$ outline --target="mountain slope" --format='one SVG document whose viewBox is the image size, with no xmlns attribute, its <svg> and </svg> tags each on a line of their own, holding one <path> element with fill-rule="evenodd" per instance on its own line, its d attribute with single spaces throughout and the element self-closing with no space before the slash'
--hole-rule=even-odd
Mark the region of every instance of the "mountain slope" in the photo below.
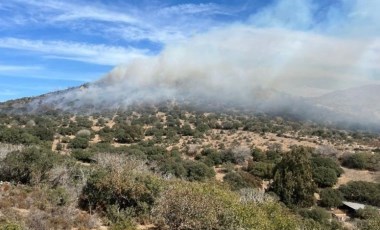
<svg viewBox="0 0 380 230">
<path fill-rule="evenodd" d="M 346 116 L 350 116 L 359 120 L 380 121 L 380 85 L 369 85 L 365 86 L 353 88 L 337 91 L 312 99 L 311 102 L 315 104 L 316 106 L 345 115 Z"/>
</svg>

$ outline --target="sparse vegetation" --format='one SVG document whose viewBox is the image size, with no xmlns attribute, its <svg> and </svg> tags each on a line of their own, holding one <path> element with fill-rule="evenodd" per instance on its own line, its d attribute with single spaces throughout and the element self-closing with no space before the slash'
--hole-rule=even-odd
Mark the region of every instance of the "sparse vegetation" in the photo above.
<svg viewBox="0 0 380 230">
<path fill-rule="evenodd" d="M 376 174 L 378 148 L 371 143 L 378 143 L 371 136 L 321 127 L 315 124 L 303 123 L 283 118 L 275 118 L 262 114 L 237 113 L 230 111 L 205 113 L 190 108 L 163 106 L 154 108 L 133 107 L 128 111 L 88 116 L 77 116 L 55 113 L 38 116 L 0 115 L 0 177 L 1 183 L 0 206 L 0 227 L 7 229 L 65 229 L 69 228 L 92 229 L 105 225 L 110 229 L 138 229 L 141 225 L 164 229 L 298 229 L 342 229 L 341 225 L 332 219 L 326 210 L 340 207 L 343 200 L 362 202 L 369 205 L 378 205 L 378 183 L 352 181 L 333 190 L 338 178 L 345 175 L 340 165 L 351 168 L 369 170 Z M 364 230 L 375 226 L 378 217 L 368 209 L 359 212 L 351 221 Z M 315 206 L 315 193 L 319 193 L 320 199 L 317 204 L 324 209 Z M 359 145 L 368 150 L 354 150 Z M 356 153 L 350 154 L 341 154 L 349 151 Z"/>
</svg>

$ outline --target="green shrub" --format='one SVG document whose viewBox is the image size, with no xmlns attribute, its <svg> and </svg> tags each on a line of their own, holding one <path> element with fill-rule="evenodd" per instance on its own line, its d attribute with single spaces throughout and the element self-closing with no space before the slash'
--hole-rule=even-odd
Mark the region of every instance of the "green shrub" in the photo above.
<svg viewBox="0 0 380 230">
<path fill-rule="evenodd" d="M 131 218 L 127 218 L 124 220 L 122 220 L 115 223 L 111 225 L 110 230 L 138 230 L 137 226 L 133 221 Z"/>
<path fill-rule="evenodd" d="M 249 162 L 247 170 L 250 173 L 255 176 L 257 176 L 264 179 L 272 179 L 273 177 L 273 170 L 275 165 L 273 163 L 259 162 Z"/>
<path fill-rule="evenodd" d="M 313 179 L 316 184 L 320 187 L 331 187 L 336 183 L 338 179 L 336 175 L 336 173 L 333 169 L 324 167 L 318 167 L 313 169 Z"/>
<path fill-rule="evenodd" d="M 330 158 L 326 157 L 316 156 L 317 157 L 312 157 L 311 160 L 312 168 L 314 169 L 320 167 L 330 168 L 331 169 L 335 171 L 337 177 L 339 177 L 344 171 L 336 161 Z"/>
<path fill-rule="evenodd" d="M 193 181 L 202 181 L 206 179 L 211 178 L 215 176 L 215 172 L 214 172 L 213 168 L 212 168 L 201 162 L 195 161 L 185 161 L 184 163 L 184 167 L 186 170 L 186 176 L 188 180 Z"/>
<path fill-rule="evenodd" d="M 312 219 L 317 222 L 323 224 L 327 224 L 331 216 L 325 209 L 318 207 L 313 207 L 312 209 L 308 209 L 304 208 L 305 209 L 300 209 L 298 212 L 302 217 Z"/>
<path fill-rule="evenodd" d="M 168 158 L 161 161 L 159 163 L 160 171 L 164 174 L 170 174 L 175 176 L 179 178 L 186 178 L 187 174 L 187 171 L 183 165 L 183 162 L 179 159 L 172 158 Z"/>
<path fill-rule="evenodd" d="M 76 137 L 70 141 L 69 146 L 70 148 L 77 149 L 86 149 L 89 145 L 89 139 L 86 137 L 78 136 Z"/>
<path fill-rule="evenodd" d="M 363 219 L 371 219 L 380 218 L 380 216 L 379 209 L 374 207 L 369 206 L 365 206 L 364 209 L 360 209 L 355 213 L 358 218 Z"/>
<path fill-rule="evenodd" d="M 94 155 L 94 153 L 92 152 L 80 149 L 76 149 L 78 150 L 73 150 L 71 154 L 71 156 L 80 161 L 86 162 L 90 163 L 88 162 L 93 162 L 93 159 L 92 159 Z"/>
<path fill-rule="evenodd" d="M 144 217 L 149 214 L 150 210 L 161 190 L 162 185 L 162 181 L 158 178 L 152 175 L 135 171 L 124 167 L 121 172 L 118 168 L 113 167 L 113 168 L 100 169 L 94 172 L 89 178 L 86 185 L 83 190 L 80 203 L 83 208 L 92 209 L 97 209 L 105 213 L 110 210 L 111 206 L 116 206 L 118 210 L 128 210 L 132 212 L 134 216 Z"/>
<path fill-rule="evenodd" d="M 36 184 L 42 181 L 47 178 L 49 170 L 56 164 L 59 158 L 57 155 L 49 150 L 32 147 L 21 151 L 17 151 L 9 153 L 0 163 L 0 180 L 17 182 L 29 184 Z"/>
<path fill-rule="evenodd" d="M 327 189 L 323 189 L 320 193 L 320 199 L 321 197 L 320 205 L 324 207 L 331 208 L 338 207 L 342 205 L 343 196 L 342 195 L 340 192 L 340 191 L 330 188 L 325 188 Z"/>
<path fill-rule="evenodd" d="M 130 125 L 128 126 L 122 126 L 116 129 L 115 134 L 116 141 L 120 143 L 134 143 L 139 141 L 143 139 L 144 137 L 144 133 L 142 127 L 138 125 Z"/>
<path fill-rule="evenodd" d="M 255 177 L 248 173 L 244 172 L 240 171 L 242 172 L 230 172 L 226 174 L 223 178 L 223 181 L 227 183 L 228 183 L 232 190 L 239 190 L 243 188 L 256 188 L 261 186 L 261 180 Z"/>
<path fill-rule="evenodd" d="M 376 153 L 375 154 L 363 152 L 359 153 L 357 153 L 344 157 L 342 161 L 342 165 L 349 168 L 360 169 L 365 169 L 374 171 L 379 170 L 380 170 L 380 154 Z"/>
<path fill-rule="evenodd" d="M 182 182 L 178 181 L 173 183 L 165 190 L 157 201 L 153 210 L 153 214 L 157 226 L 162 229 L 259 229 L 274 229 L 291 230 L 300 228 L 299 222 L 295 216 L 291 215 L 290 211 L 285 209 L 278 204 L 270 202 L 266 203 L 258 204 L 252 202 L 246 203 L 241 203 L 238 194 L 224 189 L 214 184 L 207 183 L 207 184 L 196 182 Z"/>
<path fill-rule="evenodd" d="M 375 206 L 380 206 L 380 184 L 376 183 L 360 181 L 351 181 L 346 184 L 339 187 L 339 191 L 343 194 L 343 197 L 348 200 L 351 201 L 362 203 Z"/>
<path fill-rule="evenodd" d="M 11 222 L 7 222 L 3 223 L 0 221 L 0 230 L 20 230 L 24 229 L 20 224 Z"/>
<path fill-rule="evenodd" d="M 258 148 L 254 148 L 251 153 L 252 157 L 253 157 L 253 161 L 265 161 L 266 159 L 266 155 L 262 150 Z"/>
</svg>

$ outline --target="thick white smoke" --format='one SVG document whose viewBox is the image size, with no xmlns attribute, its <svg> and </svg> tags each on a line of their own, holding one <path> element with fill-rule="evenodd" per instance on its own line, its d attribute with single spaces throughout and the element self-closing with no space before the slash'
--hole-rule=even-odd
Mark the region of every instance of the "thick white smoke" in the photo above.
<svg viewBox="0 0 380 230">
<path fill-rule="evenodd" d="M 157 102 L 168 99 L 205 97 L 217 100 L 233 100 L 245 103 L 264 101 L 270 103 L 265 107 L 286 106 L 294 106 L 294 102 L 276 101 L 278 99 L 284 99 L 284 94 L 305 97 L 319 96 L 336 90 L 365 85 L 380 84 L 380 42 L 379 33 L 380 19 L 375 9 L 380 9 L 380 3 L 359 0 L 341 1 L 339 7 L 333 5 L 326 9 L 324 21 L 317 21 L 314 1 L 291 0 L 289 1 L 280 1 L 251 16 L 247 22 L 234 23 L 223 27 L 215 28 L 187 39 L 166 44 L 162 52 L 156 56 L 148 56 L 117 67 L 109 74 L 84 90 L 79 90 L 66 96 L 66 100 L 80 103 L 116 107 L 124 107 L 136 102 L 152 101 Z"/>
</svg>

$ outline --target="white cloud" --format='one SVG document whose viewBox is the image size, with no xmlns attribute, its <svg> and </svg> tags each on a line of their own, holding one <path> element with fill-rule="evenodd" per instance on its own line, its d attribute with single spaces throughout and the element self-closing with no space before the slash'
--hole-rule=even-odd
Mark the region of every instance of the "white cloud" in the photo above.
<svg viewBox="0 0 380 230">
<path fill-rule="evenodd" d="M 43 54 L 47 58 L 53 58 L 73 60 L 89 63 L 104 65 L 116 65 L 122 63 L 126 63 L 135 58 L 147 55 L 149 50 L 144 50 L 132 48 L 133 47 L 126 48 L 118 46 L 112 46 L 102 45 L 83 43 L 79 43 L 63 41 L 54 41 L 32 40 L 13 38 L 0 38 L 0 48 L 14 49 L 17 50 L 30 51 Z"/>
<path fill-rule="evenodd" d="M 34 71 L 38 70 L 42 70 L 44 68 L 40 66 L 31 66 L 13 65 L 4 65 L 0 64 L 0 71 L 4 73 L 11 72 L 13 73 Z"/>
<path fill-rule="evenodd" d="M 219 5 L 218 5 L 214 3 L 203 3 L 199 4 L 184 4 L 169 6 L 158 10 L 158 15 L 167 16 L 179 15 L 188 14 L 209 14 L 207 15 L 216 14 L 228 14 L 228 12 Z"/>
<path fill-rule="evenodd" d="M 270 5 L 264 9 L 255 14 L 251 16 L 250 21 L 252 24 L 264 27 L 293 28 L 300 28 L 302 29 L 310 27 L 314 24 L 313 15 L 314 6 L 311 0 L 288 0 L 284 1 L 277 1 L 274 5 Z"/>
<path fill-rule="evenodd" d="M 158 5 L 153 3 L 148 6 L 135 6 L 123 4 L 118 8 L 98 3 L 92 3 L 76 1 L 62 1 L 48 0 L 44 1 L 28 0 L 15 0 L 10 2 L 0 3 L 0 7 L 3 3 L 11 10 L 18 13 L 12 13 L 10 17 L 8 16 L 7 21 L 19 22 L 16 26 L 29 24 L 40 27 L 43 26 L 63 27 L 81 33 L 95 34 L 103 37 L 110 38 L 124 39 L 128 41 L 134 41 L 149 40 L 155 42 L 166 43 L 186 38 L 199 32 L 207 30 L 215 26 L 221 24 L 215 20 L 209 19 L 214 15 L 228 15 L 236 13 L 236 9 L 232 10 L 217 4 L 211 3 L 198 4 Z M 21 13 L 17 10 L 21 8 L 25 8 Z"/>
</svg>

